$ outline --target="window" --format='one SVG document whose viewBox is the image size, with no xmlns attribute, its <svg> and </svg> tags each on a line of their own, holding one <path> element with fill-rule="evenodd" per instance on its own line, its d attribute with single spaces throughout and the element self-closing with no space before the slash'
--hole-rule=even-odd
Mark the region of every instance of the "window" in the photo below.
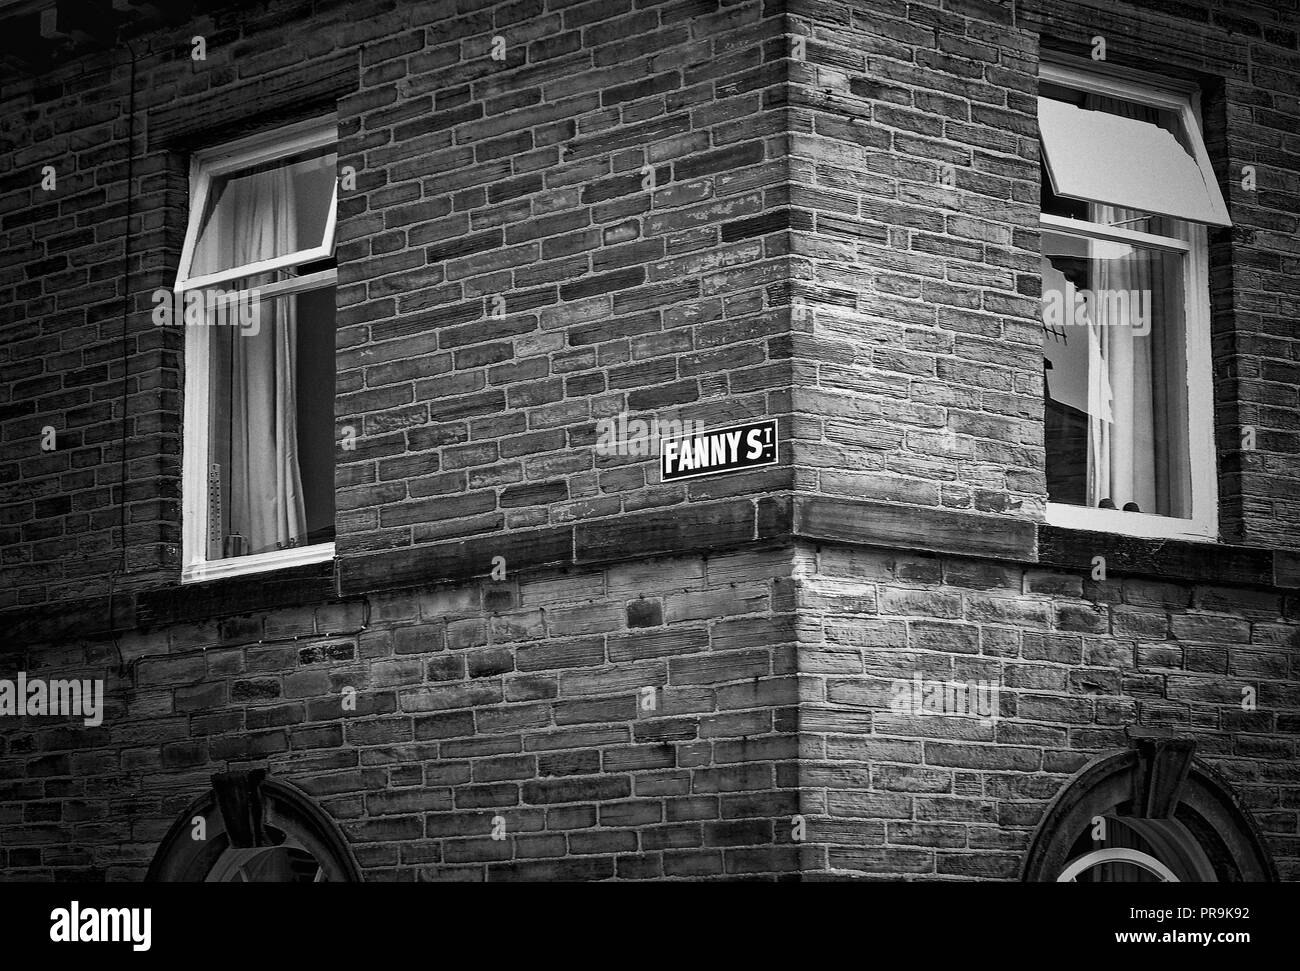
<svg viewBox="0 0 1300 971">
<path fill-rule="evenodd" d="M 336 132 L 333 120 L 299 125 L 197 154 L 191 170 L 191 211 L 175 289 L 177 314 L 186 324 L 186 369 L 183 520 L 183 581 L 203 580 L 325 560 L 334 556 L 334 401 Z"/>
<path fill-rule="evenodd" d="M 1042 243 L 1046 467 L 1049 523 L 1070 527 L 1154 537 L 1217 538 L 1217 501 L 1214 457 L 1206 226 L 1230 225 L 1200 134 L 1194 94 L 1046 63 L 1041 68 L 1038 109 L 1044 164 L 1041 217 Z"/>
</svg>

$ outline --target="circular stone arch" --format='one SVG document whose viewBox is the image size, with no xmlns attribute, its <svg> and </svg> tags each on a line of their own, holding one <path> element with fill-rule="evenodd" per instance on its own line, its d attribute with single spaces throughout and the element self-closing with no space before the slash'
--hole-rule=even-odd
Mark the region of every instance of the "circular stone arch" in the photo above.
<svg viewBox="0 0 1300 971">
<path fill-rule="evenodd" d="M 350 847 L 334 823 L 306 794 L 286 783 L 265 778 L 265 770 L 246 771 L 213 775 L 213 788 L 193 800 L 164 836 L 146 874 L 147 882 L 243 882 L 300 880 L 306 882 L 359 882 L 362 874 Z M 195 838 L 196 827 L 202 820 L 203 839 Z"/>
<path fill-rule="evenodd" d="M 1022 871 L 1022 879 L 1031 882 L 1056 882 L 1079 857 L 1080 844 L 1099 818 L 1119 821 L 1148 840 L 1148 846 L 1157 850 L 1160 862 L 1181 873 L 1181 880 L 1276 882 L 1279 878 L 1269 850 L 1253 817 L 1218 774 L 1193 755 L 1194 743 L 1187 740 L 1140 740 L 1134 749 L 1100 756 L 1084 767 L 1055 797 L 1034 835 Z"/>
</svg>

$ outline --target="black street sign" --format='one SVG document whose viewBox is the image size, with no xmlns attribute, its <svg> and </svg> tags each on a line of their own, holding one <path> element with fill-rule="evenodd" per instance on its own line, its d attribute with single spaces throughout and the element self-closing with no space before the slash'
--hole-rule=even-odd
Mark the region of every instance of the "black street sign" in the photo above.
<svg viewBox="0 0 1300 971">
<path fill-rule="evenodd" d="M 665 441 L 661 445 L 661 480 L 668 481 L 715 475 L 774 464 L 777 460 L 777 425 L 775 419 L 766 419 L 758 422 L 712 430 L 695 436 Z"/>
</svg>

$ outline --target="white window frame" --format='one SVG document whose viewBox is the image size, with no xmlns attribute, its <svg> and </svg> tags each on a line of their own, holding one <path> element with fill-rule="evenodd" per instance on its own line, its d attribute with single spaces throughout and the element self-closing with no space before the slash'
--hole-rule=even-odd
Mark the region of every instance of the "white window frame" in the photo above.
<svg viewBox="0 0 1300 971">
<path fill-rule="evenodd" d="M 1206 226 L 1188 222 L 1191 241 L 1047 214 L 1040 214 L 1040 228 L 1064 234 L 1145 246 L 1183 255 L 1184 301 L 1187 374 L 1188 448 L 1192 517 L 1181 518 L 1046 502 L 1046 522 L 1065 528 L 1151 538 L 1171 538 L 1207 542 L 1218 542 L 1217 458 L 1214 439 L 1208 250 Z M 1210 170 L 1199 122 L 1199 94 L 1193 89 L 1045 61 L 1040 64 L 1040 81 L 1100 95 L 1122 99 L 1177 113 L 1203 172 Z"/>
<path fill-rule="evenodd" d="M 182 584 L 253 574 L 332 560 L 336 554 L 334 542 L 211 560 L 207 559 L 209 438 L 208 434 L 210 370 L 209 338 L 206 327 L 185 326 L 182 504 Z M 216 273 L 188 276 L 212 180 L 231 171 L 337 143 L 337 119 L 332 116 L 284 127 L 194 154 L 191 162 L 189 219 L 174 292 L 180 298 L 187 291 L 331 257 L 334 249 L 338 183 L 335 179 L 322 245 Z M 337 284 L 337 271 L 333 268 L 257 287 L 262 298 L 284 296 Z"/>
<path fill-rule="evenodd" d="M 291 125 L 197 153 L 191 159 L 190 184 L 190 216 L 180 261 L 176 288 L 177 292 L 214 285 L 235 279 L 327 258 L 333 253 L 337 204 L 337 179 L 333 187 L 330 208 L 321 245 L 235 268 L 191 277 L 191 266 L 198 239 L 201 219 L 206 207 L 213 179 L 244 168 L 314 149 L 337 145 L 337 121 L 331 118 Z"/>
</svg>

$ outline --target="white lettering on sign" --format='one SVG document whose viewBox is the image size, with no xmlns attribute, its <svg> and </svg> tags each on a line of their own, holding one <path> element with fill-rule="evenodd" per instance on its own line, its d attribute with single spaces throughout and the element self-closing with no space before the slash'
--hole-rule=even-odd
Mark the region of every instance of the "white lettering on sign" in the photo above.
<svg viewBox="0 0 1300 971">
<path fill-rule="evenodd" d="M 777 460 L 777 431 L 775 419 L 767 419 L 757 423 L 714 430 L 682 438 L 663 441 L 660 446 L 661 462 L 661 480 L 666 481 L 739 471 L 774 464 Z"/>
</svg>

